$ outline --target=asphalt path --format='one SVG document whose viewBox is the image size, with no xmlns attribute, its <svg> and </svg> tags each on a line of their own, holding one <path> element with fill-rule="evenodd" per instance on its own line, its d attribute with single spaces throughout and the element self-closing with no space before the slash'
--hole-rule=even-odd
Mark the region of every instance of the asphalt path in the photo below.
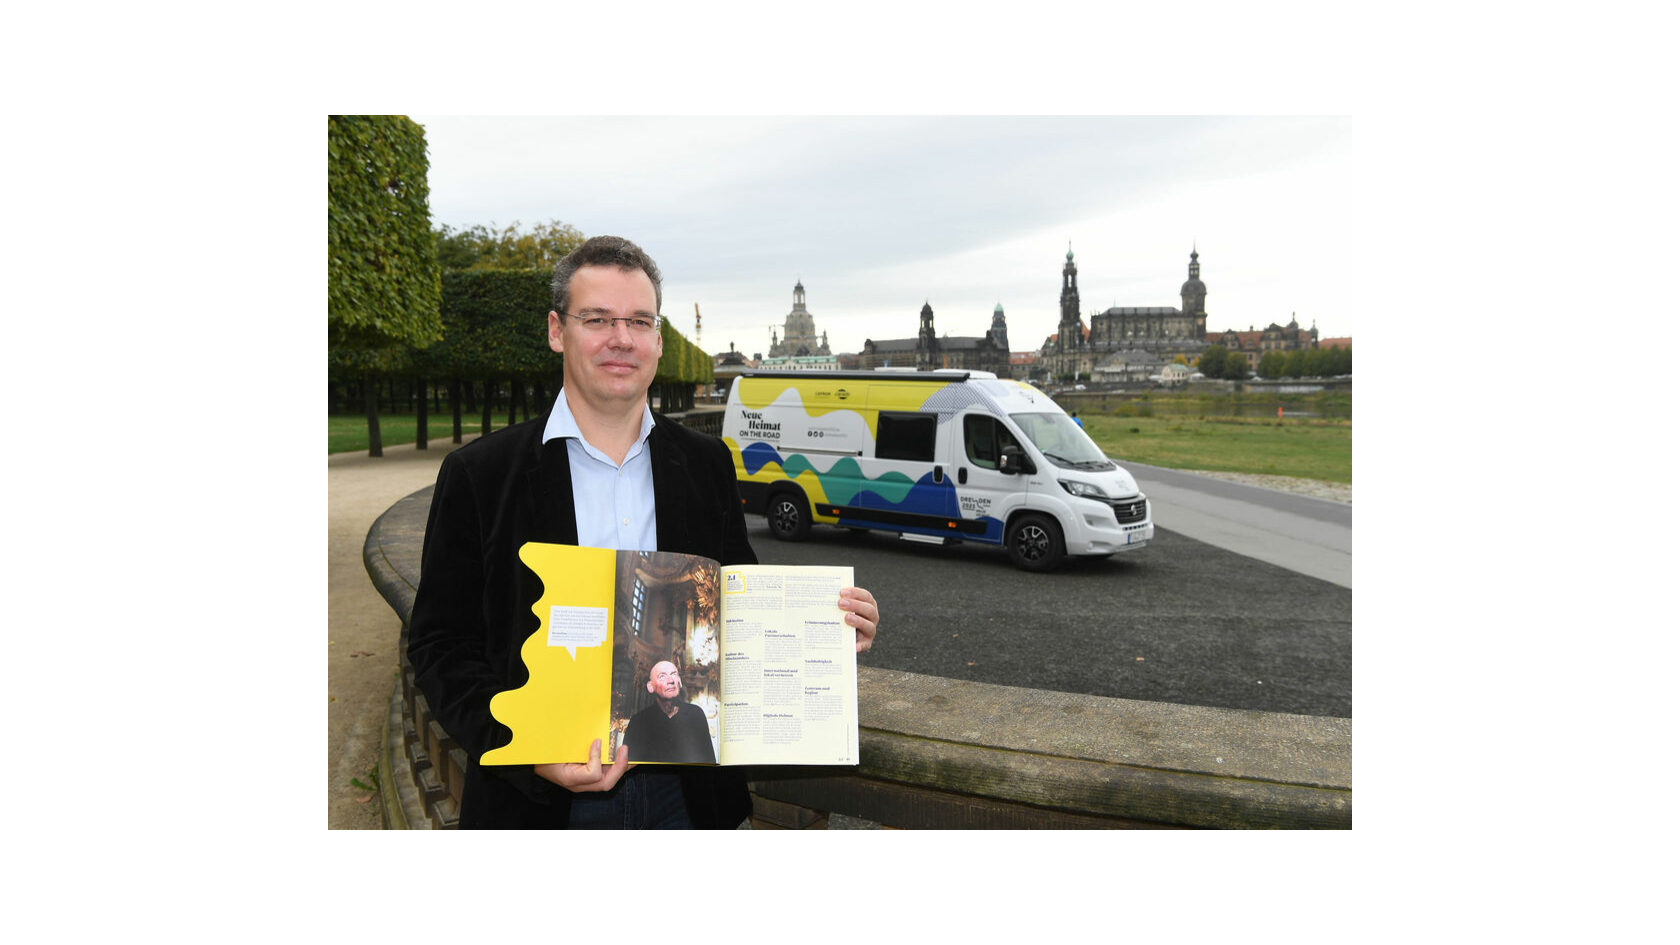
<svg viewBox="0 0 1680 945">
<path fill-rule="evenodd" d="M 1062 570 L 1038 575 L 1014 568 L 1001 548 L 963 543 L 939 546 L 815 525 L 807 541 L 775 540 L 760 516 L 747 517 L 754 549 L 765 564 L 851 564 L 856 581 L 876 595 L 884 610 L 880 640 L 859 664 L 998 684 L 1104 696 L 1318 716 L 1351 717 L 1352 588 L 1157 525 L 1155 540 L 1144 548 L 1103 559 L 1077 559 Z M 1190 512 L 1179 516 L 1196 529 L 1215 518 L 1219 540 L 1320 569 L 1319 550 L 1290 546 L 1291 555 L 1265 548 L 1264 528 L 1327 529 L 1323 538 L 1333 544 L 1350 507 L 1199 477 L 1175 488 L 1200 495 L 1173 496 L 1156 507 Z M 1126 464 L 1147 482 L 1155 470 Z M 1313 543 L 1274 533 L 1273 542 Z"/>
<path fill-rule="evenodd" d="M 1143 492 L 1150 498 L 1156 524 L 1160 527 L 1346 587 L 1352 588 L 1352 507 L 1347 504 L 1251 486 L 1201 475 L 1126 461 L 1121 464 L 1134 476 Z"/>
</svg>

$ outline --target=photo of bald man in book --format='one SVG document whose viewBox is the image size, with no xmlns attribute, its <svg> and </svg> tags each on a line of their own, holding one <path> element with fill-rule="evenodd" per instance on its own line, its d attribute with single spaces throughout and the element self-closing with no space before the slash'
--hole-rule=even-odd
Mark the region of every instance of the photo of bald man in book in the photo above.
<svg viewBox="0 0 1680 945">
<path fill-rule="evenodd" d="M 628 747 L 631 763 L 717 764 L 721 686 L 718 639 L 719 592 L 716 571 L 685 557 L 659 553 L 621 552 L 630 567 L 619 567 L 613 657 L 613 752 L 620 743 Z"/>
</svg>

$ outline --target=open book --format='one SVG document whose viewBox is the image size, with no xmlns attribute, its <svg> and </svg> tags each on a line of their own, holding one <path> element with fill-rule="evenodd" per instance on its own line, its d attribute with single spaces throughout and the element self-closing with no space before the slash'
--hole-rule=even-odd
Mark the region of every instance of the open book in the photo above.
<svg viewBox="0 0 1680 945">
<path fill-rule="evenodd" d="M 544 592 L 532 608 L 541 625 L 522 645 L 521 657 L 530 674 L 523 686 L 493 696 L 490 713 L 513 731 L 511 743 L 483 754 L 482 765 L 586 762 L 591 741 L 602 739 L 602 762 L 610 764 L 620 744 L 629 744 L 631 762 L 786 765 L 858 763 L 855 635 L 838 604 L 841 590 L 854 582 L 851 567 L 724 565 L 710 559 L 679 553 L 627 551 L 532 542 L 522 546 L 518 556 L 542 581 Z"/>
</svg>

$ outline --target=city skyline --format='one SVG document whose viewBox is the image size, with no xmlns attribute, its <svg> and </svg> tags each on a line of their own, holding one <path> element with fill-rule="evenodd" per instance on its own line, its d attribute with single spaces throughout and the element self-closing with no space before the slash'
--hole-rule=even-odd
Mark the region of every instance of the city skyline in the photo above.
<svg viewBox="0 0 1680 945">
<path fill-rule="evenodd" d="M 980 336 L 1002 304 L 1014 351 L 1036 350 L 1057 327 L 1062 266 L 1071 243 L 1085 317 L 1114 306 L 1176 306 L 1193 247 L 1208 288 L 1208 331 L 1259 329 L 1295 317 L 1325 337 L 1351 336 L 1351 121 L 1346 118 L 513 118 L 412 116 L 427 129 L 433 224 L 458 227 L 563 221 L 592 236 L 610 232 L 636 240 L 659 262 L 665 276 L 664 313 L 692 340 L 696 302 L 702 314 L 701 346 L 708 351 L 765 352 L 792 306 L 793 284 L 804 284 L 808 308 L 835 352 L 857 352 L 865 341 L 914 336 L 923 302 L 932 305 L 939 334 Z"/>
</svg>

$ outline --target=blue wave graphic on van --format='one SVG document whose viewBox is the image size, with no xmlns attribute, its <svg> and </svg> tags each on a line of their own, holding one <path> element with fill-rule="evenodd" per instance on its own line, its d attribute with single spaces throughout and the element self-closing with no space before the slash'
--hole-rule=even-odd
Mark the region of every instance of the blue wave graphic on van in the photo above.
<svg viewBox="0 0 1680 945">
<path fill-rule="evenodd" d="M 862 490 L 851 504 L 856 507 L 922 515 L 943 519 L 962 519 L 956 490 L 949 477 L 936 484 L 929 473 L 917 481 L 902 498 L 891 500 L 869 489 Z M 976 520 L 984 525 L 985 531 L 978 534 L 957 531 L 942 523 L 923 526 L 901 522 L 893 524 L 894 529 L 908 533 L 1001 544 L 1003 537 L 1003 522 L 991 516 L 984 516 Z M 880 528 L 880 523 L 853 516 L 842 515 L 838 524 Z"/>
<path fill-rule="evenodd" d="M 766 465 L 772 462 L 782 465 L 782 459 L 776 449 L 763 442 L 751 443 L 740 451 L 742 462 L 746 472 L 750 475 L 755 475 Z"/>
<path fill-rule="evenodd" d="M 953 518 L 958 516 L 958 502 L 955 488 L 949 478 L 935 484 L 930 473 L 923 476 L 910 488 L 894 497 L 876 492 L 875 483 L 860 492 L 859 501 L 852 503 L 867 508 L 891 509 L 895 511 Z"/>
</svg>

